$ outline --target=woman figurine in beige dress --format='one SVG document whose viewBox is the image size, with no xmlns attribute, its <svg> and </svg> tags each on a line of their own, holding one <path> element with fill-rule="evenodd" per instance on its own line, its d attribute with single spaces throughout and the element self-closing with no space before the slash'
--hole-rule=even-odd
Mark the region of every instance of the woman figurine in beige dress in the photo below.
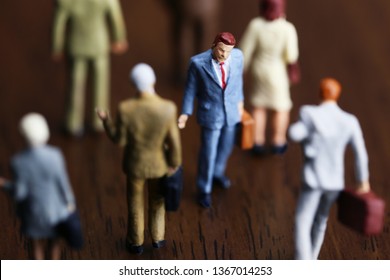
<svg viewBox="0 0 390 280">
<path fill-rule="evenodd" d="M 295 27 L 285 19 L 285 0 L 260 0 L 260 16 L 251 20 L 243 36 L 239 46 L 243 52 L 245 60 L 245 70 L 249 69 L 252 76 L 251 103 L 253 107 L 253 116 L 255 120 L 255 135 L 253 153 L 259 155 L 264 154 L 266 150 L 265 147 L 266 139 L 265 135 L 267 118 L 267 111 L 271 110 L 272 136 L 272 152 L 276 154 L 281 154 L 285 152 L 287 148 L 286 133 L 289 121 L 289 113 L 292 106 L 289 89 L 290 83 L 295 83 L 299 81 L 299 71 L 297 62 L 298 58 L 298 44 L 297 33 Z"/>
</svg>

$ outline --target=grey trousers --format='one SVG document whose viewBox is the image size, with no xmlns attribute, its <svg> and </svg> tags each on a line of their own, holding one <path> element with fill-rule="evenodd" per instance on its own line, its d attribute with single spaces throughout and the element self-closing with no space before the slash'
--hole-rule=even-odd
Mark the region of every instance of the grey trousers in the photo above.
<svg viewBox="0 0 390 280">
<path fill-rule="evenodd" d="M 338 197 L 340 191 L 329 191 L 317 189 L 313 189 L 307 186 L 304 186 L 301 191 L 298 201 L 295 218 L 295 259 L 302 260 L 313 260 L 317 259 L 324 239 L 329 212 L 331 207 Z"/>
</svg>

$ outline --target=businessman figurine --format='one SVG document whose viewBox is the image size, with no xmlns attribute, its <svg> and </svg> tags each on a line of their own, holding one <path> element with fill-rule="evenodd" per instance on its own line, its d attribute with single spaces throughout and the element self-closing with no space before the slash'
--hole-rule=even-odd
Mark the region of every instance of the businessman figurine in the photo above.
<svg viewBox="0 0 390 280">
<path fill-rule="evenodd" d="M 173 102 L 160 98 L 155 92 L 154 86 L 156 79 L 153 69 L 148 64 L 140 63 L 132 69 L 130 77 L 137 90 L 137 97 L 123 101 L 119 104 L 117 120 L 113 123 L 105 110 L 97 110 L 97 114 L 103 122 L 107 134 L 114 143 L 124 144 L 123 171 L 127 176 L 128 227 L 127 239 L 126 244 L 131 253 L 139 254 L 143 253 L 144 231 L 144 193 L 145 183 L 148 189 L 149 210 L 149 228 L 154 248 L 159 248 L 165 245 L 164 235 L 165 231 L 165 204 L 159 181 L 165 174 L 173 174 L 181 163 L 181 146 L 179 132 L 176 121 L 177 117 L 176 107 Z"/>
<path fill-rule="evenodd" d="M 93 71 L 93 83 L 94 95 L 93 97 L 94 107 L 109 109 L 109 79 L 110 67 L 109 62 L 110 40 L 110 35 L 107 20 L 108 18 L 112 28 L 112 36 L 111 51 L 116 54 L 124 53 L 127 49 L 125 26 L 120 6 L 119 0 L 57 0 L 57 7 L 54 19 L 53 36 L 53 60 L 58 61 L 62 59 L 66 44 L 71 60 L 71 78 L 70 95 L 67 113 L 65 122 L 65 126 L 68 133 L 75 136 L 81 136 L 84 131 L 84 111 L 85 89 L 87 71 L 90 63 Z M 92 109 L 92 126 L 93 130 L 99 132 L 103 130 L 102 124 Z M 69 26 L 68 32 L 65 28 Z"/>
<path fill-rule="evenodd" d="M 243 52 L 245 59 L 245 70 L 249 70 L 252 78 L 252 87 L 250 91 L 251 100 L 250 101 L 253 107 L 253 115 L 255 122 L 255 144 L 252 150 L 255 155 L 263 155 L 266 151 L 266 131 L 267 115 L 269 110 L 272 126 L 272 153 L 277 154 L 283 154 L 287 148 L 286 133 L 289 122 L 289 113 L 292 106 L 292 102 L 290 96 L 290 85 L 299 81 L 298 54 L 298 44 L 297 33 L 295 27 L 285 19 L 285 0 L 260 0 L 260 16 L 251 20 L 241 40 L 239 47 Z"/>
<path fill-rule="evenodd" d="M 236 41 L 232 33 L 224 32 L 217 35 L 210 49 L 191 58 L 189 66 L 182 107 L 182 112 L 178 120 L 178 128 L 184 128 L 189 117 L 193 112 L 194 99 L 197 98 L 197 120 L 201 128 L 201 145 L 198 162 L 197 186 L 198 190 L 198 203 L 205 208 L 211 207 L 211 195 L 213 182 L 226 189 L 231 186 L 231 182 L 225 175 L 226 164 L 233 148 L 236 124 L 240 121 L 243 107 L 243 56 L 240 50 L 235 48 Z"/>
<path fill-rule="evenodd" d="M 304 155 L 303 176 L 303 186 L 298 200 L 295 221 L 295 259 L 317 259 L 324 239 L 329 212 L 331 207 L 344 187 L 344 154 L 347 145 L 351 145 L 355 158 L 355 172 L 358 190 L 362 192 L 369 191 L 370 187 L 369 183 L 368 158 L 361 129 L 357 118 L 339 108 L 337 103 L 341 90 L 340 84 L 332 78 L 324 78 L 320 84 L 320 92 L 321 104 L 317 106 L 303 106 L 300 111 L 299 121 L 291 125 L 289 132 L 290 138 L 294 141 L 302 143 Z"/>
</svg>

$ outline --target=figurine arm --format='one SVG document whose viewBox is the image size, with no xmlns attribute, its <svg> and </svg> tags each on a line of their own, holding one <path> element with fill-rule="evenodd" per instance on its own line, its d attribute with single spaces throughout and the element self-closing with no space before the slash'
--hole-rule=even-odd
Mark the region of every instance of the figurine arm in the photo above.
<svg viewBox="0 0 390 280">
<path fill-rule="evenodd" d="M 355 158 L 355 173 L 357 184 L 357 189 L 361 192 L 365 192 L 370 190 L 369 179 L 368 161 L 368 157 L 361 128 L 357 119 L 354 119 L 353 134 L 350 142 Z"/>
<path fill-rule="evenodd" d="M 187 75 L 187 79 L 186 84 L 183 100 L 182 108 L 182 112 L 178 120 L 178 125 L 180 129 L 184 128 L 188 119 L 190 115 L 192 115 L 193 110 L 193 106 L 195 97 L 198 90 L 198 84 L 195 66 L 194 62 L 191 61 Z"/>
<path fill-rule="evenodd" d="M 301 142 L 307 138 L 309 137 L 309 128 L 307 124 L 307 117 L 304 109 L 300 109 L 300 115 L 299 120 L 291 125 L 288 131 L 288 134 L 291 140 L 295 142 Z"/>
<path fill-rule="evenodd" d="M 241 41 L 239 45 L 239 50 L 240 48 L 243 53 L 244 57 L 244 70 L 246 71 L 249 67 L 251 63 L 251 60 L 256 48 L 256 37 L 257 39 L 256 33 L 258 32 L 254 21 L 253 21 L 251 22 L 250 22 L 241 39 Z"/>
<path fill-rule="evenodd" d="M 298 62 L 294 63 L 292 63 L 287 65 L 287 70 L 290 83 L 291 84 L 295 84 L 299 82 L 301 78 L 300 68 Z"/>
<path fill-rule="evenodd" d="M 187 119 L 188 121 L 189 116 L 185 114 L 183 114 L 179 116 L 178 121 L 178 126 L 180 129 L 184 129 L 186 125 Z"/>
<path fill-rule="evenodd" d="M 115 124 L 114 125 L 109 115 L 108 111 L 101 110 L 97 108 L 95 111 L 99 118 L 102 120 L 105 131 L 107 135 L 111 140 L 112 141 L 117 144 L 124 145 L 125 141 L 124 136 L 125 136 L 124 129 L 122 121 L 120 114 L 120 108 L 118 109 L 118 113 Z"/>
<path fill-rule="evenodd" d="M 238 109 L 240 116 L 240 120 L 242 116 L 244 111 L 244 102 L 242 101 L 241 100 L 238 104 Z"/>
<path fill-rule="evenodd" d="M 62 192 L 66 202 L 67 203 L 69 212 L 73 212 L 75 208 L 75 200 L 72 188 L 71 187 L 66 169 L 64 157 L 60 151 L 58 151 L 58 159 L 59 163 L 58 170 L 58 185 Z"/>
<path fill-rule="evenodd" d="M 240 63 L 238 66 L 241 74 L 241 78 L 236 82 L 238 83 L 237 85 L 239 97 L 239 111 L 241 105 L 243 109 L 244 101 L 244 90 L 243 79 L 244 69 L 245 65 L 244 56 L 241 50 L 238 50 L 238 52 Z"/>
<path fill-rule="evenodd" d="M 21 201 L 25 199 L 27 197 L 28 193 L 27 181 L 23 175 L 23 170 L 21 167 L 17 167 L 17 162 L 12 160 L 11 164 L 11 168 L 12 178 L 9 182 L 8 180 L 4 186 L 4 189 L 7 190 L 16 201 Z"/>
<path fill-rule="evenodd" d="M 10 189 L 11 187 L 11 182 L 5 178 L 1 177 L 0 178 L 0 188 L 2 188 L 6 190 Z"/>
<path fill-rule="evenodd" d="M 58 1 L 54 18 L 54 21 L 52 33 L 52 56 L 53 60 L 57 61 L 61 59 L 63 55 L 65 42 L 65 35 L 66 23 L 69 17 L 69 14 L 67 9 L 63 3 L 63 1 Z"/>
<path fill-rule="evenodd" d="M 173 107 L 175 112 L 174 112 L 172 120 L 170 124 L 166 141 L 168 148 L 168 154 L 167 158 L 169 169 L 170 167 L 170 172 L 168 173 L 174 173 L 174 172 L 182 163 L 181 147 L 181 143 L 180 136 L 178 128 L 176 124 L 177 113 L 176 112 L 176 107 Z"/>
<path fill-rule="evenodd" d="M 108 17 L 112 26 L 113 40 L 111 47 L 112 52 L 118 54 L 124 53 L 127 49 L 128 45 L 126 38 L 126 31 L 125 24 L 120 4 L 118 0 L 109 0 L 109 8 Z"/>
<path fill-rule="evenodd" d="M 284 59 L 286 63 L 287 67 L 288 76 L 291 84 L 294 84 L 300 81 L 300 71 L 298 61 L 299 52 L 298 45 L 298 41 L 297 32 L 295 28 L 292 24 L 289 24 L 288 29 L 287 35 L 287 39 L 284 54 Z"/>
<path fill-rule="evenodd" d="M 7 178 L 0 177 L 0 189 L 2 189 L 7 192 L 12 196 L 15 198 L 16 198 L 16 184 L 12 181 L 5 179 Z M 27 193 L 28 192 L 21 192 L 21 195 L 17 196 L 22 198 L 19 200 L 21 200 L 24 198 Z M 22 185 L 22 189 L 25 189 L 23 187 Z M 20 183 L 19 186 L 21 185 Z"/>
</svg>

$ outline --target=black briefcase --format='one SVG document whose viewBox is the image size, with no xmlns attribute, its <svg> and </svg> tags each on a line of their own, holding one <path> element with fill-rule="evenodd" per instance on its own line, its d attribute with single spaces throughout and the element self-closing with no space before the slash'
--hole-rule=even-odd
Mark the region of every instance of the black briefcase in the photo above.
<svg viewBox="0 0 390 280">
<path fill-rule="evenodd" d="M 75 211 L 69 215 L 66 219 L 60 222 L 56 225 L 56 230 L 59 235 L 66 240 L 67 244 L 74 249 L 80 249 L 83 247 L 83 243 L 84 243 L 79 212 Z"/>
<path fill-rule="evenodd" d="M 177 211 L 179 207 L 183 188 L 183 168 L 181 165 L 176 172 L 170 176 L 164 176 L 161 180 L 161 186 L 163 194 L 165 198 L 165 207 L 166 211 Z"/>
</svg>

